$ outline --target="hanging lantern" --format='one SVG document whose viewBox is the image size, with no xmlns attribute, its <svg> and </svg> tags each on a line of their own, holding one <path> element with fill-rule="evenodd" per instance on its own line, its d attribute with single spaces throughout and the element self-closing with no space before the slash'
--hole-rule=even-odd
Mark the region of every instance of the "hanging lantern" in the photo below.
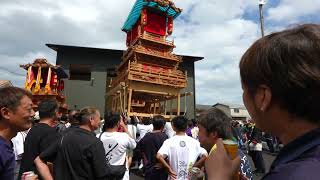
<svg viewBox="0 0 320 180">
<path fill-rule="evenodd" d="M 57 86 L 58 80 L 57 74 L 55 73 L 53 73 L 52 84 L 52 85 Z"/>
<path fill-rule="evenodd" d="M 146 25 L 147 23 L 147 10 L 145 9 L 143 9 L 141 13 L 141 23 L 142 25 Z"/>
<path fill-rule="evenodd" d="M 128 33 L 127 31 L 127 36 L 126 43 L 127 47 L 129 47 L 131 42 L 131 34 L 132 34 L 130 30 Z"/>
<path fill-rule="evenodd" d="M 52 89 L 55 93 L 57 91 L 58 83 L 58 79 L 57 75 L 55 71 L 52 71 L 51 84 Z"/>
<path fill-rule="evenodd" d="M 60 80 L 58 88 L 58 92 L 60 92 L 64 90 L 64 81 L 62 80 Z"/>
<path fill-rule="evenodd" d="M 168 23 L 167 32 L 170 36 L 172 34 L 173 30 L 173 17 L 168 17 Z"/>
</svg>

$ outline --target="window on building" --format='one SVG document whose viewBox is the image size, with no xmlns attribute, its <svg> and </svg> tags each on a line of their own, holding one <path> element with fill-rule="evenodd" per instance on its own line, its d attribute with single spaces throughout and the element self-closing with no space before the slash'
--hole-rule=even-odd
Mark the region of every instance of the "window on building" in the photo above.
<svg viewBox="0 0 320 180">
<path fill-rule="evenodd" d="M 235 108 L 234 111 L 234 113 L 239 113 L 239 109 Z"/>
<path fill-rule="evenodd" d="M 91 79 L 91 73 L 92 65 L 84 64 L 70 64 L 70 69 L 69 67 L 70 73 L 70 80 L 77 80 L 90 81 Z"/>
</svg>

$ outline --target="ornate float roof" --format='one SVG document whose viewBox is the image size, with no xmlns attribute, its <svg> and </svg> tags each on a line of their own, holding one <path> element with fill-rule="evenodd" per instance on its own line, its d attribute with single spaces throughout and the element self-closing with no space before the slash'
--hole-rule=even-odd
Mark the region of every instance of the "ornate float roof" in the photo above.
<svg viewBox="0 0 320 180">
<path fill-rule="evenodd" d="M 122 30 L 126 32 L 131 30 L 138 20 L 142 11 L 143 7 L 148 7 L 158 9 L 158 10 L 167 14 L 167 16 L 170 16 L 174 18 L 178 17 L 181 14 L 182 10 L 178 8 L 176 8 L 173 2 L 169 0 L 136 0 L 136 1 L 128 17 L 122 28 Z"/>
<path fill-rule="evenodd" d="M 53 65 L 49 63 L 46 59 L 42 58 L 37 58 L 39 59 L 35 59 L 33 63 L 29 63 L 24 65 L 20 65 L 20 67 L 26 70 L 29 70 L 27 69 L 31 66 L 33 67 L 50 68 L 48 67 L 52 68 L 53 71 L 57 72 L 58 78 L 68 78 L 68 76 L 64 70 L 58 65 Z"/>
<path fill-rule="evenodd" d="M 58 69 L 60 66 L 50 64 L 47 60 L 43 58 L 38 58 L 40 59 L 35 59 L 33 63 L 29 63 L 24 65 L 21 65 L 19 66 L 27 70 L 30 66 L 35 67 L 49 68 L 50 67 L 54 69 Z"/>
</svg>

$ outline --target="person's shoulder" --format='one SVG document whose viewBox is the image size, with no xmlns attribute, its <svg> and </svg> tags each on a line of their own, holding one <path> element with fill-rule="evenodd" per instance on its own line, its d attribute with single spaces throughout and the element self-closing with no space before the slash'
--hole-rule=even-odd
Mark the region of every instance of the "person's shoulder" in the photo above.
<svg viewBox="0 0 320 180">
<path fill-rule="evenodd" d="M 278 180 L 282 179 L 299 180 L 303 179 L 314 180 L 318 180 L 320 176 L 320 171 L 319 173 L 320 166 L 303 166 L 291 164 L 289 165 L 278 167 L 274 169 L 267 173 L 263 179 L 264 180 Z"/>
<path fill-rule="evenodd" d="M 65 130 L 67 128 L 63 129 L 57 126 L 53 127 L 49 127 L 48 130 L 49 133 L 56 133 L 60 131 L 61 132 Z"/>
<path fill-rule="evenodd" d="M 102 146 L 103 148 L 103 143 L 100 139 L 93 137 L 91 142 L 93 143 L 91 144 L 98 144 Z"/>
<path fill-rule="evenodd" d="M 103 144 L 101 140 L 98 138 L 100 137 L 98 137 L 93 134 L 94 135 L 85 135 L 85 137 L 81 136 L 76 137 L 79 138 L 83 139 L 83 141 L 87 141 L 88 144 L 91 144 L 89 143 L 94 144 L 98 144 L 96 143 L 101 144 L 99 143 Z"/>
<path fill-rule="evenodd" d="M 178 141 L 179 143 L 182 139 L 183 141 L 187 140 L 183 137 L 185 136 L 180 136 L 177 135 L 173 136 L 165 141 L 165 142 L 169 142 L 167 143 L 173 146 L 177 144 Z"/>
<path fill-rule="evenodd" d="M 130 128 L 131 130 L 132 128 L 135 129 L 137 128 L 137 126 L 130 124 L 127 125 L 128 129 Z"/>
<path fill-rule="evenodd" d="M 29 131 L 25 139 L 25 141 L 33 141 L 35 139 L 41 139 L 39 138 L 43 137 L 43 132 L 45 132 L 41 126 L 42 125 L 37 124 L 33 126 Z"/>
<path fill-rule="evenodd" d="M 304 153 L 300 156 L 299 156 L 298 160 L 302 159 L 306 161 L 311 161 L 315 160 L 319 162 L 320 164 L 320 145 L 318 145 L 314 147 Z"/>
<path fill-rule="evenodd" d="M 106 132 L 101 132 L 95 135 L 98 139 L 101 137 L 102 137 L 106 136 Z"/>
<path fill-rule="evenodd" d="M 147 132 L 143 138 L 141 139 L 146 139 L 151 138 L 155 136 L 155 134 L 150 132 Z"/>
<path fill-rule="evenodd" d="M 50 129 L 51 128 L 48 124 L 41 122 L 38 123 L 33 126 L 34 129 Z"/>
<path fill-rule="evenodd" d="M 178 140 L 177 139 L 176 136 L 174 136 L 172 137 L 167 139 L 163 142 L 169 144 L 174 145 L 174 142 Z"/>
<path fill-rule="evenodd" d="M 99 139 L 94 136 L 87 136 L 87 137 L 83 139 L 83 142 L 87 144 L 88 144 L 87 148 L 93 150 L 93 151 L 97 150 L 101 150 L 104 149 L 103 142 Z"/>
<path fill-rule="evenodd" d="M 169 138 L 167 134 L 163 132 L 162 133 L 161 132 L 159 136 L 164 139 L 168 139 Z"/>
<path fill-rule="evenodd" d="M 162 144 L 160 149 L 167 149 L 171 147 L 175 147 L 176 144 L 178 144 L 173 141 L 171 140 L 173 139 L 167 139 L 165 140 L 164 140 Z"/>
<path fill-rule="evenodd" d="M 9 148 L 7 142 L 1 138 L 0 139 L 0 150 L 1 154 L 0 152 L 1 155 L 5 153 L 2 152 L 7 152 Z"/>
<path fill-rule="evenodd" d="M 49 125 L 42 123 L 37 123 L 39 124 L 35 124 L 30 130 L 28 134 L 28 135 L 31 134 L 47 134 L 49 131 L 49 133 L 54 132 L 56 132 L 56 128 L 54 127 L 50 127 Z"/>
<path fill-rule="evenodd" d="M 320 176 L 320 170 L 319 172 L 320 166 L 320 161 L 316 159 L 311 158 L 307 158 L 305 159 L 301 159 L 283 164 L 277 166 L 273 169 L 266 175 L 264 179 L 266 180 L 277 179 L 290 179 L 297 180 L 299 179 L 318 180 Z"/>
<path fill-rule="evenodd" d="M 1 136 L 0 138 L 0 146 L 3 147 L 7 144 L 6 143 L 5 138 L 4 140 Z"/>
<path fill-rule="evenodd" d="M 9 146 L 7 142 L 6 142 L 0 138 L 0 161 L 1 161 L 0 163 L 4 163 L 3 162 L 11 159 L 15 157 L 14 156 L 13 148 Z"/>
<path fill-rule="evenodd" d="M 96 137 L 94 133 L 89 131 L 78 128 L 72 128 L 74 129 L 70 129 L 65 133 L 63 134 L 64 138 L 66 138 L 71 139 L 69 140 L 76 139 L 86 141 L 97 140 L 97 141 L 100 139 L 96 138 Z M 58 134 L 57 132 L 56 134 Z"/>
<path fill-rule="evenodd" d="M 184 139 L 191 143 L 192 144 L 196 146 L 200 145 L 200 142 L 195 139 L 191 137 L 186 135 L 185 137 L 184 135 Z"/>
<path fill-rule="evenodd" d="M 28 133 L 28 135 L 32 134 L 36 132 L 40 129 L 41 129 L 41 125 L 40 127 L 39 124 L 34 124 L 36 125 L 33 125 L 30 129 Z"/>
<path fill-rule="evenodd" d="M 162 133 L 159 133 L 147 132 L 143 138 L 141 139 L 147 139 L 154 140 L 156 138 L 162 137 Z"/>
<path fill-rule="evenodd" d="M 114 138 L 118 140 L 121 140 L 121 138 L 129 139 L 130 137 L 127 133 L 123 132 L 114 132 Z"/>
</svg>

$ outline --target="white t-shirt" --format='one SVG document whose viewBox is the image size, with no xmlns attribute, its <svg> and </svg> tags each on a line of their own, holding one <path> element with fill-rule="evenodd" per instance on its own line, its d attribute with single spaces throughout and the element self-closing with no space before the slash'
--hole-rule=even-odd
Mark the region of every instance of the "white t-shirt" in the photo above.
<svg viewBox="0 0 320 180">
<path fill-rule="evenodd" d="M 176 135 L 171 138 L 166 140 L 161 147 L 158 152 L 161 155 L 165 157 L 167 156 L 169 160 L 169 163 L 173 171 L 176 172 L 177 176 L 177 180 L 187 180 L 188 178 L 189 172 L 190 170 L 193 166 L 199 156 L 202 156 L 203 152 L 198 141 L 190 137 L 185 135 L 183 136 L 178 136 Z"/>
<path fill-rule="evenodd" d="M 167 138 L 170 138 L 174 136 L 175 134 L 175 132 L 172 127 L 171 122 L 166 122 L 164 129 L 165 134 L 169 137 Z"/>
<path fill-rule="evenodd" d="M 13 146 L 15 157 L 16 162 L 17 160 L 21 160 L 22 159 L 22 155 L 24 152 L 24 142 L 27 135 L 27 132 L 29 131 L 21 131 L 23 132 L 18 132 L 16 136 L 13 138 L 11 140 L 13 144 Z"/>
<path fill-rule="evenodd" d="M 134 140 L 136 140 L 137 128 L 136 126 L 129 124 L 128 123 L 127 128 L 129 133 Z"/>
<path fill-rule="evenodd" d="M 137 126 L 137 130 L 140 135 L 137 139 L 137 141 L 140 141 L 145 135 L 146 134 L 149 132 L 152 132 L 153 130 L 153 126 L 151 123 L 150 125 L 138 124 Z"/>
<path fill-rule="evenodd" d="M 208 157 L 208 153 L 207 150 L 201 147 L 200 146 L 201 150 L 201 157 L 204 156 Z"/>
<path fill-rule="evenodd" d="M 193 127 L 191 130 L 192 137 L 195 139 L 198 139 L 199 128 L 197 127 Z"/>
<path fill-rule="evenodd" d="M 106 153 L 110 152 L 106 157 L 107 162 L 111 164 L 112 165 L 122 165 L 125 163 L 127 150 L 131 150 L 135 148 L 136 144 L 135 140 L 130 137 L 127 133 L 117 132 L 103 132 L 100 139 L 103 143 L 104 148 Z M 129 172 L 128 165 L 126 162 L 127 170 L 123 178 L 123 180 L 129 180 Z M 100 134 L 97 135 L 98 139 L 100 135 Z"/>
</svg>

